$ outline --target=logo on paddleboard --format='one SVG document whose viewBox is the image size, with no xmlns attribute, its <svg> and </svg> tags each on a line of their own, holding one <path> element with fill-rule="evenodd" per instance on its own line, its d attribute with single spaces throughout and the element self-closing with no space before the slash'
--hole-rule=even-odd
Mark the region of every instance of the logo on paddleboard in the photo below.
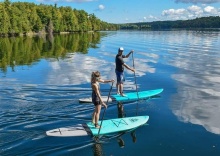
<svg viewBox="0 0 220 156">
<path fill-rule="evenodd" d="M 131 118 L 130 120 L 131 122 L 135 122 L 139 119 L 135 118 Z"/>
</svg>

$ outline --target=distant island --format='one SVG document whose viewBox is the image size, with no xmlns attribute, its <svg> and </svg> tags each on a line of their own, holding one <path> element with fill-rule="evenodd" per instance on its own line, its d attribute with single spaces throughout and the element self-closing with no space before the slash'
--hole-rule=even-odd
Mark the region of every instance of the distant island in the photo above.
<svg viewBox="0 0 220 156">
<path fill-rule="evenodd" d="M 152 30 L 171 29 L 220 29 L 220 17 L 218 16 L 211 16 L 209 17 L 204 17 L 188 20 L 167 21 L 163 21 L 147 22 L 129 23 L 124 24 L 120 24 L 119 27 L 121 29 L 137 29 L 142 30 L 147 29 Z"/>
<path fill-rule="evenodd" d="M 77 10 L 70 7 L 57 7 L 57 4 L 51 5 L 45 5 L 43 4 L 37 5 L 33 3 L 25 2 L 10 2 L 10 0 L 4 0 L 4 2 L 0 2 L 0 36 L 15 36 L 22 35 L 43 34 L 47 33 L 51 34 L 56 33 L 64 33 L 97 31 L 116 30 L 150 30 L 173 29 L 178 29 L 209 28 L 220 28 L 220 16 L 212 17 L 203 17 L 190 20 L 166 21 L 144 22 L 134 23 L 118 24 L 108 23 L 99 19 L 93 14 L 89 14 L 83 10 Z"/>
</svg>

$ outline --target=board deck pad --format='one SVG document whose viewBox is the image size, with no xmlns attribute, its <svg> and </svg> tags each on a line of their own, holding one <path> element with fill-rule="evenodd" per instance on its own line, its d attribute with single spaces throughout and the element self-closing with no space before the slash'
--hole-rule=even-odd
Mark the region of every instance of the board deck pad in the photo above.
<svg viewBox="0 0 220 156">
<path fill-rule="evenodd" d="M 118 94 L 111 95 L 108 102 L 119 101 L 117 102 L 128 101 L 135 101 L 140 99 L 141 100 L 154 96 L 161 93 L 162 91 L 163 93 L 163 89 L 156 89 L 152 90 L 142 91 L 138 92 L 138 96 L 137 97 L 137 92 L 134 92 L 126 93 L 126 96 L 122 96 Z M 89 97 L 90 98 L 85 98 L 79 99 L 79 102 L 82 103 L 92 103 L 92 99 Z M 103 101 L 106 102 L 107 102 L 108 96 L 102 96 Z"/>
<path fill-rule="evenodd" d="M 134 116 L 136 117 L 117 118 L 115 119 L 103 120 L 101 129 L 99 134 L 102 135 L 107 134 L 124 131 L 133 129 L 138 127 L 144 124 L 149 120 L 149 116 Z M 95 128 L 94 124 L 90 122 L 83 124 L 79 124 L 76 126 L 59 128 L 47 131 L 46 130 L 46 135 L 51 136 L 63 137 L 78 136 L 86 136 L 90 135 L 97 136 L 99 131 L 99 129 Z M 99 121 L 100 126 L 101 125 L 101 121 Z"/>
</svg>

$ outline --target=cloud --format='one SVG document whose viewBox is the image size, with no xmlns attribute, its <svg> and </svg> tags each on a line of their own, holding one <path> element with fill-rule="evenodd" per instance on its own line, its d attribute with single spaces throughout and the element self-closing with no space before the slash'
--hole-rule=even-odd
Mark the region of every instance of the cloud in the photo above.
<svg viewBox="0 0 220 156">
<path fill-rule="evenodd" d="M 191 5 L 193 6 L 188 7 L 188 9 L 187 9 L 189 13 L 198 14 L 198 15 L 203 13 L 203 9 L 202 8 L 195 5 Z"/>
<path fill-rule="evenodd" d="M 199 17 L 212 16 L 219 16 L 220 14 L 220 9 L 216 9 L 216 8 L 212 6 L 208 6 L 202 5 L 202 7 L 200 7 L 196 5 L 192 5 L 185 9 L 184 8 L 180 9 L 170 9 L 162 11 L 162 16 L 168 18 L 165 20 L 182 20 L 191 19 Z"/>
<path fill-rule="evenodd" d="M 143 22 L 145 22 L 148 21 L 146 22 L 157 21 L 161 19 L 157 17 L 152 15 L 147 16 L 143 17 Z"/>
<path fill-rule="evenodd" d="M 164 16 L 171 19 L 172 20 L 177 20 L 186 19 L 189 17 L 186 16 L 187 12 L 187 10 L 185 9 L 175 9 L 177 10 L 173 9 L 168 9 L 170 10 L 165 10 L 162 12 L 162 16 Z"/>
<path fill-rule="evenodd" d="M 217 14 L 215 15 L 219 14 L 220 11 L 219 11 L 215 8 L 211 6 L 208 6 L 204 8 L 204 12 L 210 14 Z"/>
<path fill-rule="evenodd" d="M 164 10 L 162 13 L 163 16 L 171 16 L 182 15 L 186 13 L 187 11 L 184 9 L 180 9 L 174 10 L 176 9 L 171 9 L 167 10 Z"/>
<path fill-rule="evenodd" d="M 94 10 L 95 11 L 101 11 L 105 9 L 105 6 L 101 4 L 98 6 L 99 7 Z"/>
<path fill-rule="evenodd" d="M 104 10 L 105 8 L 105 6 L 101 4 L 98 6 L 99 10 Z"/>
<path fill-rule="evenodd" d="M 198 3 L 202 3 L 207 4 L 216 3 L 220 2 L 220 0 L 175 0 L 175 2 L 179 3 L 177 2 L 186 3 L 193 3 L 197 4 Z"/>
</svg>

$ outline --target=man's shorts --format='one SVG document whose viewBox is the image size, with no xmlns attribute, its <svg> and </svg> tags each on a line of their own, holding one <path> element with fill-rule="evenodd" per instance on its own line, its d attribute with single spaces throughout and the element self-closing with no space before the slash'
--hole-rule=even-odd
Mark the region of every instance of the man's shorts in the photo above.
<svg viewBox="0 0 220 156">
<path fill-rule="evenodd" d="M 123 84 L 124 80 L 125 80 L 124 77 L 124 72 L 118 72 L 116 69 L 115 73 L 116 71 L 117 83 L 119 83 Z"/>
</svg>

